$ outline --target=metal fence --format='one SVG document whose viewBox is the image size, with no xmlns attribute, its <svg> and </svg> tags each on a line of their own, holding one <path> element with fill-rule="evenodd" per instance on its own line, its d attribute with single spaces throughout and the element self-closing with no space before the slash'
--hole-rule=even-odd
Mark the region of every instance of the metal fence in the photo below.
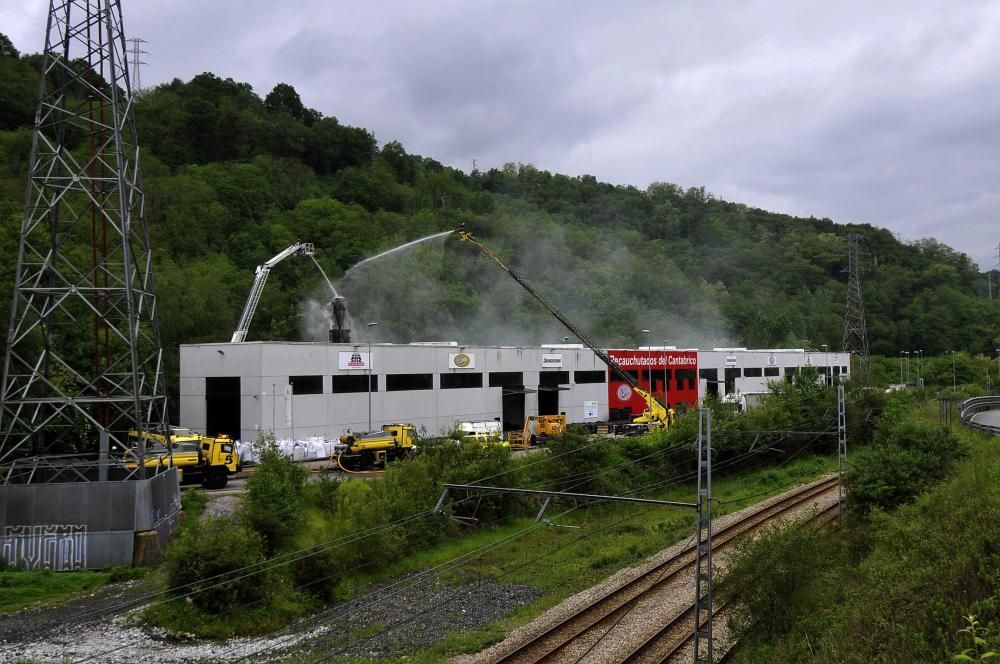
<svg viewBox="0 0 1000 664">
<path fill-rule="evenodd" d="M 963 424 L 971 428 L 985 432 L 994 435 L 1000 435 L 1000 426 L 997 426 L 975 421 L 974 416 L 980 413 L 991 410 L 1000 410 L 1000 396 L 985 396 L 970 398 L 963 402 L 960 407 L 960 418 Z"/>
</svg>

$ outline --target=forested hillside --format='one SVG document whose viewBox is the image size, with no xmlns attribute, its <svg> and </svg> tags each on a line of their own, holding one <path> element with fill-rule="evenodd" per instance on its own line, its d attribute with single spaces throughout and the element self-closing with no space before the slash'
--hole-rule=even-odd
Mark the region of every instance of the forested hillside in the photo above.
<svg viewBox="0 0 1000 664">
<path fill-rule="evenodd" d="M 681 345 L 840 346 L 846 290 L 846 233 L 857 232 L 865 236 L 864 294 L 872 352 L 892 355 L 921 347 L 928 356 L 953 349 L 985 354 L 1000 346 L 1000 308 L 981 295 L 983 278 L 969 258 L 931 239 L 903 244 L 885 229 L 773 213 L 718 199 L 701 188 L 658 183 L 645 190 L 602 183 L 592 177 L 552 174 L 521 163 L 470 174 L 406 152 L 402 144 L 338 122 L 331 112 L 305 108 L 293 87 L 281 83 L 262 98 L 248 85 L 207 73 L 145 91 L 137 104 L 148 221 L 155 248 L 161 329 L 174 364 L 177 344 L 230 339 L 257 266 L 296 240 L 314 242 L 319 263 L 349 300 L 358 339 L 367 322 L 378 321 L 378 341 L 449 339 L 470 343 L 555 342 L 565 333 L 512 281 L 453 235 L 350 269 L 362 259 L 399 244 L 466 223 L 529 280 L 606 345 L 629 345 L 650 340 Z M 40 56 L 20 56 L 4 37 L 0 44 L 0 239 L 4 254 L 0 290 L 10 292 L 23 204 Z M 247 339 L 323 339 L 323 306 L 331 294 L 311 260 L 295 257 L 274 269 Z M 8 320 L 9 298 L 0 298 L 0 320 Z"/>
</svg>

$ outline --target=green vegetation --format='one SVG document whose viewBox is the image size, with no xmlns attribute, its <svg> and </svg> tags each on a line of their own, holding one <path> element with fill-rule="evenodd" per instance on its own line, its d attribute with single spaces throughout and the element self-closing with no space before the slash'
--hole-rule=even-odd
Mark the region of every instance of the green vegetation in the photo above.
<svg viewBox="0 0 1000 664">
<path fill-rule="evenodd" d="M 913 421 L 912 410 L 884 418 L 873 446 L 853 456 L 850 474 L 852 516 L 843 527 L 816 532 L 802 527 L 786 527 L 742 547 L 724 582 L 722 595 L 742 602 L 732 624 L 743 637 L 733 662 L 940 662 L 962 652 L 971 662 L 1000 646 L 999 552 L 996 547 L 1000 532 L 1000 454 L 993 439 L 963 431 L 949 432 Z M 907 457 L 907 463 L 895 463 L 895 454 Z"/>
</svg>

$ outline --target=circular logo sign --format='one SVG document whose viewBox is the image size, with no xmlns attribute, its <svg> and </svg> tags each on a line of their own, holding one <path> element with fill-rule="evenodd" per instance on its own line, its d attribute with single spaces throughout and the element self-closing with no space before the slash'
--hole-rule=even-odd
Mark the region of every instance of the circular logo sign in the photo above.
<svg viewBox="0 0 1000 664">
<path fill-rule="evenodd" d="M 769 366 L 774 366 L 776 363 L 776 358 L 772 355 L 770 355 L 767 361 Z"/>
<path fill-rule="evenodd" d="M 631 398 L 632 392 L 630 386 L 626 385 L 620 385 L 617 389 L 617 396 L 620 401 L 625 401 Z"/>
<path fill-rule="evenodd" d="M 470 363 L 470 357 L 466 354 L 462 353 L 458 354 L 454 357 L 454 365 L 459 368 L 466 368 Z"/>
</svg>

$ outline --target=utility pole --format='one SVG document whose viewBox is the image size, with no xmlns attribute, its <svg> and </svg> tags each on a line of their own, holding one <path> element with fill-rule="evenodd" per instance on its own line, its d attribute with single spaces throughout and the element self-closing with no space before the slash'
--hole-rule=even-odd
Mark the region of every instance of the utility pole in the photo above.
<svg viewBox="0 0 1000 664">
<path fill-rule="evenodd" d="M 125 40 L 132 44 L 132 59 L 131 63 L 133 72 L 132 77 L 132 88 L 134 96 L 138 96 L 142 93 L 140 70 L 140 65 L 144 65 L 148 64 L 142 61 L 140 56 L 149 53 L 142 49 L 140 45 L 148 43 L 146 40 L 136 37 Z"/>
<path fill-rule="evenodd" d="M 867 385 L 870 381 L 870 358 L 860 279 L 861 268 L 860 263 L 860 242 L 863 237 L 858 234 L 850 234 L 846 237 L 848 244 L 848 274 L 847 301 L 845 310 L 843 343 L 844 351 L 858 356 L 862 376 L 862 382 Z"/>
<path fill-rule="evenodd" d="M 697 506 L 696 561 L 695 573 L 696 577 L 695 592 L 694 630 L 695 634 L 694 649 L 694 664 L 714 664 L 713 639 L 713 616 L 712 593 L 713 589 L 712 554 L 711 453 L 711 410 L 702 407 L 699 411 Z"/>
<path fill-rule="evenodd" d="M 12 304 L 0 386 L 0 462 L 28 454 L 39 456 L 70 450 L 87 450 L 89 441 L 81 441 L 81 428 L 91 428 L 101 458 L 132 448 L 127 431 L 158 429 L 168 434 L 162 352 L 153 282 L 153 263 L 145 214 L 138 144 L 119 0 L 51 0 L 40 66 L 39 94 L 15 272 Z M 145 444 L 136 445 L 137 475 L 144 477 Z M 83 342 L 85 353 L 75 352 Z"/>
<path fill-rule="evenodd" d="M 368 330 L 368 355 L 366 363 L 368 369 L 367 373 L 368 411 L 368 431 L 372 432 L 372 403 L 371 399 L 372 373 L 372 336 L 374 329 L 378 324 L 377 322 L 371 322 L 367 324 Z"/>
<path fill-rule="evenodd" d="M 649 415 L 649 424 L 651 427 L 652 421 L 653 383 L 652 362 L 653 364 L 653 353 L 651 343 L 651 332 L 648 328 L 641 331 L 647 335 L 647 352 L 649 356 L 649 363 L 646 370 L 647 371 L 649 398 L 647 402 L 647 406 Z"/>
<path fill-rule="evenodd" d="M 846 408 L 845 389 L 843 384 L 838 384 L 838 487 L 840 517 L 843 521 L 846 511 L 846 501 L 844 481 L 844 475 L 846 470 L 847 456 L 847 441 Z"/>
</svg>

